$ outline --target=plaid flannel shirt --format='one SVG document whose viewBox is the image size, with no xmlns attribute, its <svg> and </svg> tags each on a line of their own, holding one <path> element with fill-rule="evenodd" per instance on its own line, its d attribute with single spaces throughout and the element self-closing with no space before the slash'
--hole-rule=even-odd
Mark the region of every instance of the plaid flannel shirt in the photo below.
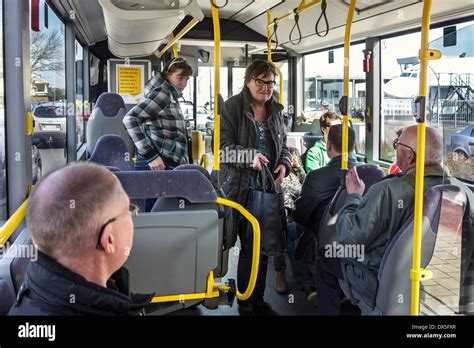
<svg viewBox="0 0 474 348">
<path fill-rule="evenodd" d="M 138 151 L 149 163 L 159 156 L 163 159 L 167 167 L 174 167 L 188 162 L 188 155 L 187 132 L 184 117 L 181 111 L 178 100 L 180 94 L 174 86 L 173 86 L 158 73 L 146 84 L 147 92 L 145 100 L 130 110 L 124 118 L 123 122 Z"/>
</svg>

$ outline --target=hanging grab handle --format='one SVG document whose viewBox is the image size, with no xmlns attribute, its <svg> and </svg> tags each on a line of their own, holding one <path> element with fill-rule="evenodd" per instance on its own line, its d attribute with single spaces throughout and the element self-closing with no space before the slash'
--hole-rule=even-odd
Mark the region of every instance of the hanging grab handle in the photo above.
<svg viewBox="0 0 474 348">
<path fill-rule="evenodd" d="M 300 44 L 302 39 L 302 36 L 299 24 L 299 15 L 297 11 L 297 7 L 293 10 L 295 14 L 295 24 L 292 29 L 290 33 L 289 37 L 291 44 L 296 45 Z M 296 27 L 298 30 L 299 35 L 299 39 L 294 41 L 293 42 L 292 36 L 293 32 Z"/>
<path fill-rule="evenodd" d="M 276 42 L 274 50 L 276 50 L 278 47 L 279 43 L 277 35 L 277 31 L 278 25 L 276 19 L 272 22 L 274 22 L 274 30 L 269 39 L 271 43 L 273 36 L 275 36 L 275 40 Z"/>
<path fill-rule="evenodd" d="M 329 25 L 326 13 L 327 5 L 327 0 L 322 0 L 321 7 L 322 12 L 316 23 L 315 28 L 316 35 L 317 35 L 320 37 L 326 37 L 329 32 Z M 318 29 L 320 22 L 323 17 L 326 25 L 326 29 L 324 34 L 320 33 L 319 29 Z"/>
</svg>

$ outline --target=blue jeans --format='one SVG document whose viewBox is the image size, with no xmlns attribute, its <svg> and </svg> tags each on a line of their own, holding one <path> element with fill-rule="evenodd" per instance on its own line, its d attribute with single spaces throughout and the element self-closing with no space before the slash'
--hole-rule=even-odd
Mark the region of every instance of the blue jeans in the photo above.
<svg viewBox="0 0 474 348">
<path fill-rule="evenodd" d="M 296 242 L 298 238 L 302 232 L 301 227 L 297 223 L 293 222 L 288 222 L 288 234 L 287 251 L 289 258 L 294 278 L 300 287 L 301 288 L 308 286 L 315 286 L 314 276 L 311 271 L 312 267 L 308 262 L 303 260 L 297 261 L 295 260 L 295 256 Z"/>
<path fill-rule="evenodd" d="M 135 163 L 134 167 L 135 171 L 142 171 L 151 170 L 145 158 L 139 154 L 137 154 Z M 147 198 L 149 199 L 145 199 L 145 211 L 149 213 L 152 209 L 157 199 L 158 198 Z"/>
</svg>

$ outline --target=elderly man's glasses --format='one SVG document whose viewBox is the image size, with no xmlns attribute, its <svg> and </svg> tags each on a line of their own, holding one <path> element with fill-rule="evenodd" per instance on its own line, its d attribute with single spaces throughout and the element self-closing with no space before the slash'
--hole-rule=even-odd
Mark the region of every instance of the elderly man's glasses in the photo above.
<svg viewBox="0 0 474 348">
<path fill-rule="evenodd" d="M 411 150 L 416 157 L 416 153 L 415 151 L 411 146 L 404 144 L 399 141 L 399 138 L 396 138 L 393 142 L 393 148 L 396 150 L 398 146 L 402 146 L 407 148 Z"/>
<path fill-rule="evenodd" d="M 276 85 L 276 81 L 272 80 L 273 81 L 265 81 L 261 79 L 256 78 L 254 79 L 256 86 L 261 87 L 266 86 L 270 88 L 272 88 Z"/>
<path fill-rule="evenodd" d="M 130 204 L 129 207 L 129 211 L 126 213 L 110 219 L 101 227 L 96 247 L 98 250 L 102 249 L 101 240 L 104 231 L 107 225 L 111 224 L 119 219 L 130 216 L 135 217 L 138 213 L 139 209 L 137 206 Z"/>
<path fill-rule="evenodd" d="M 184 63 L 187 61 L 183 58 L 179 57 L 177 58 L 173 58 L 172 62 L 170 64 L 167 69 L 167 72 L 170 72 L 170 68 L 175 64 L 180 63 Z"/>
</svg>

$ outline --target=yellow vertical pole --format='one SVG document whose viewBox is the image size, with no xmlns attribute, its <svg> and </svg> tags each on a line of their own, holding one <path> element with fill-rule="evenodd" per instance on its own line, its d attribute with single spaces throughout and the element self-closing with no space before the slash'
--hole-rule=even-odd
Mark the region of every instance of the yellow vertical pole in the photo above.
<svg viewBox="0 0 474 348">
<path fill-rule="evenodd" d="M 213 5 L 213 1 L 211 0 L 211 7 L 213 23 L 214 39 L 214 147 L 213 170 L 220 170 L 220 119 L 219 108 L 218 101 L 219 103 L 220 83 L 220 27 L 218 9 Z"/>
<path fill-rule="evenodd" d="M 179 56 L 176 44 L 173 44 L 172 48 L 173 56 L 174 58 L 178 58 Z M 171 32 L 170 34 L 170 38 L 173 39 L 174 39 L 175 35 Z"/>
<path fill-rule="evenodd" d="M 440 51 L 429 49 L 429 36 L 430 16 L 432 4 L 432 0 L 424 0 L 422 20 L 421 43 L 421 49 L 419 50 L 420 70 L 419 96 L 417 99 L 419 114 L 417 118 L 418 126 L 417 132 L 416 171 L 415 203 L 414 218 L 414 236 L 412 266 L 410 277 L 412 281 L 411 304 L 411 315 L 419 315 L 419 301 L 420 281 L 423 279 L 428 279 L 432 277 L 432 273 L 421 268 L 422 219 L 424 192 L 424 164 L 425 160 L 426 114 L 427 78 L 428 61 L 432 59 L 438 59 L 442 56 Z"/>
<path fill-rule="evenodd" d="M 272 60 L 271 41 L 271 35 L 272 37 L 271 29 L 272 17 L 271 10 L 267 10 L 267 60 L 272 63 L 275 67 L 275 69 L 279 77 L 279 103 L 283 105 L 283 78 L 281 70 L 274 64 Z"/>
<path fill-rule="evenodd" d="M 342 144 L 342 162 L 341 169 L 345 172 L 348 168 L 348 129 L 349 125 L 348 118 L 348 114 L 349 82 L 349 72 L 350 50 L 351 28 L 356 4 L 356 0 L 351 0 L 346 22 L 345 34 L 344 49 L 344 72 L 343 95 L 342 100 L 343 110 L 341 110 L 343 114 L 343 121 Z"/>
</svg>

